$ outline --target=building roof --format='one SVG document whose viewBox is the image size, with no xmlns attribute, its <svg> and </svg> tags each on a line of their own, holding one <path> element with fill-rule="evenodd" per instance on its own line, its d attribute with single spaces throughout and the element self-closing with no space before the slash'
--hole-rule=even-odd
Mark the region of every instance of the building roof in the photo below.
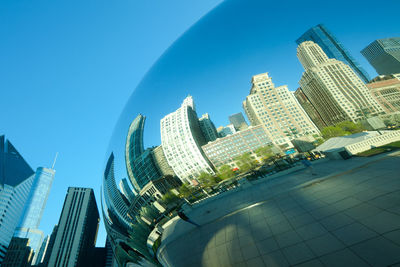
<svg viewBox="0 0 400 267">
<path fill-rule="evenodd" d="M 339 137 L 335 137 L 331 138 L 316 148 L 315 147 L 315 151 L 329 152 L 337 149 L 344 148 L 345 146 L 353 144 L 379 135 L 381 134 L 377 131 L 365 131 L 367 132 L 362 132 L 346 136 Z"/>
</svg>

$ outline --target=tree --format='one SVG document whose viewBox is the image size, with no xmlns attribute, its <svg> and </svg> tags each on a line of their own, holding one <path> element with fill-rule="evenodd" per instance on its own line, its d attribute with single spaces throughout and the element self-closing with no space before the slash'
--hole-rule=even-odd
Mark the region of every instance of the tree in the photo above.
<svg viewBox="0 0 400 267">
<path fill-rule="evenodd" d="M 236 158 L 235 160 L 237 164 L 239 167 L 240 172 L 246 172 L 251 170 L 255 168 L 257 165 L 256 161 L 253 159 L 251 157 L 250 153 L 244 153 Z"/>
<path fill-rule="evenodd" d="M 271 146 L 264 146 L 259 148 L 254 152 L 256 153 L 258 157 L 262 158 L 263 162 L 269 161 L 267 160 L 275 155 L 274 154 L 271 149 Z"/>
<path fill-rule="evenodd" d="M 220 167 L 218 172 L 219 176 L 222 180 L 228 179 L 234 176 L 235 176 L 235 172 L 232 170 L 231 166 L 227 165 L 224 165 Z"/>
<path fill-rule="evenodd" d="M 341 136 L 348 135 L 351 133 L 345 131 L 341 128 L 337 126 L 329 126 L 322 129 L 321 133 L 324 139 L 329 139 L 329 138 Z"/>
<path fill-rule="evenodd" d="M 177 202 L 179 200 L 178 196 L 177 196 L 173 193 L 171 191 L 167 192 L 164 196 L 163 194 L 162 201 L 165 205 L 167 205 Z"/>
<path fill-rule="evenodd" d="M 352 134 L 362 132 L 364 129 L 361 124 L 362 123 L 356 123 L 349 121 L 345 121 L 338 123 L 336 126 L 340 127 L 343 131 L 348 132 L 350 132 Z"/>
<path fill-rule="evenodd" d="M 179 191 L 180 195 L 184 198 L 186 198 L 190 196 L 194 191 L 194 189 L 187 183 L 185 183 L 181 185 L 178 191 Z"/>
<path fill-rule="evenodd" d="M 205 187 L 210 187 L 216 184 L 220 181 L 220 178 L 217 177 L 205 172 L 201 172 L 198 178 L 199 182 Z"/>
</svg>

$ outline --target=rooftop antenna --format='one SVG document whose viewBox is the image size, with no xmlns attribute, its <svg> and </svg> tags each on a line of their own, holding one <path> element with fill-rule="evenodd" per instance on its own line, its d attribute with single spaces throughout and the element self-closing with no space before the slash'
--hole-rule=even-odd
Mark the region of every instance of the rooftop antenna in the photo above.
<svg viewBox="0 0 400 267">
<path fill-rule="evenodd" d="M 57 151 L 52 165 L 52 169 L 54 170 L 54 166 L 55 166 L 58 155 L 58 153 Z"/>
</svg>

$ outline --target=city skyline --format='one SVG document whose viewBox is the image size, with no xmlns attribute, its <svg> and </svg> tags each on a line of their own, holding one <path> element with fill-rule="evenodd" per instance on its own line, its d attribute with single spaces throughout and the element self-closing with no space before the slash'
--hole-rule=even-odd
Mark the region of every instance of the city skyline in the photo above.
<svg viewBox="0 0 400 267">
<path fill-rule="evenodd" d="M 28 162 L 32 162 L 33 166 L 44 165 L 39 163 L 48 162 L 47 166 L 50 166 L 53 158 L 56 151 L 60 150 L 60 158 L 58 170 L 59 181 L 55 181 L 53 186 L 55 191 L 50 194 L 49 209 L 44 212 L 48 219 L 44 228 L 44 231 L 49 234 L 56 221 L 50 213 L 51 210 L 53 214 L 57 210 L 57 217 L 61 211 L 62 197 L 57 196 L 57 192 L 65 192 L 66 185 L 79 186 L 83 185 L 96 187 L 95 191 L 97 198 L 100 191 L 99 187 L 106 148 L 114 124 L 134 86 L 156 58 L 174 39 L 190 25 L 194 23 L 195 19 L 186 19 L 186 26 L 179 27 L 180 31 L 175 31 L 173 37 L 165 38 L 163 44 L 151 58 L 147 60 L 145 66 L 140 66 L 145 69 L 140 71 L 140 75 L 135 73 L 135 79 L 124 79 L 123 82 L 115 82 L 119 76 L 114 74 L 112 82 L 106 83 L 107 88 L 124 88 L 121 92 L 120 96 L 116 98 L 111 98 L 107 93 L 102 93 L 103 99 L 99 98 L 90 99 L 98 92 L 103 92 L 104 88 L 87 80 L 82 80 L 83 78 L 78 74 L 68 72 L 68 68 L 64 69 L 70 75 L 64 76 L 73 81 L 73 76 L 79 77 L 79 81 L 86 81 L 82 85 L 70 84 L 64 87 L 53 81 L 60 77 L 62 71 L 58 70 L 57 75 L 51 72 L 47 76 L 42 73 L 37 73 L 27 70 L 33 66 L 31 62 L 22 74 L 28 77 L 39 77 L 34 79 L 34 86 L 30 87 L 17 80 L 3 78 L 3 85 L 10 89 L 19 88 L 19 92 L 28 88 L 33 88 L 29 95 L 35 92 L 43 95 L 43 102 L 47 104 L 40 107 L 29 116 L 29 112 L 22 112 L 25 100 L 19 104 L 15 95 L 9 92 L 10 104 L 1 101 L 1 106 L 7 109 L 12 105 L 18 106 L 21 111 L 24 115 L 22 116 L 14 112 L 15 122 L 3 117 L 0 125 L 2 126 L 1 131 L 15 141 L 27 156 Z M 377 26 L 367 23 L 368 29 L 358 29 L 354 18 L 349 18 L 349 28 L 342 29 L 343 24 L 335 24 L 332 16 L 328 16 L 324 22 L 321 17 L 316 16 L 313 20 L 305 22 L 306 25 L 299 26 L 282 38 L 281 43 L 287 45 L 292 42 L 303 32 L 311 26 L 323 21 L 357 59 L 361 58 L 359 51 L 372 40 L 379 38 L 387 37 L 398 34 L 397 29 L 389 25 L 385 31 L 379 31 L 378 27 L 389 23 L 392 19 L 388 18 Z M 301 67 L 293 60 L 287 62 L 297 64 L 289 78 L 285 78 L 283 74 L 280 70 L 282 66 L 277 65 L 277 69 L 270 66 L 261 67 L 261 61 L 266 62 L 264 57 L 261 56 L 259 60 L 255 60 L 254 69 L 250 69 L 248 65 L 244 66 L 248 69 L 240 78 L 241 82 L 236 86 L 243 92 L 241 96 L 237 95 L 237 99 L 242 98 L 244 94 L 247 94 L 249 82 L 249 73 L 253 74 L 269 71 L 277 84 L 288 84 L 292 91 L 297 88 L 297 82 L 301 74 Z M 200 108 L 199 115 L 209 111 L 213 120 L 216 125 L 226 125 L 228 122 L 228 115 L 239 112 L 243 112 L 240 106 L 240 102 L 233 100 L 235 104 L 226 111 L 221 114 L 217 114 L 212 110 L 208 110 L 204 96 L 198 94 L 202 93 L 198 91 L 193 95 L 197 99 Z M 62 106 L 64 110 L 59 110 L 57 106 L 60 104 L 60 99 L 53 103 L 51 100 L 58 99 L 57 94 L 51 94 L 52 90 L 59 88 L 61 91 L 70 92 L 69 87 L 74 88 L 79 88 L 70 95 L 64 98 L 69 107 L 73 107 L 85 104 L 89 108 L 76 110 L 72 109 L 70 117 L 63 117 L 62 114 L 69 108 Z M 198 18 L 217 3 L 210 1 L 206 4 L 197 4 L 203 7 L 196 13 Z M 294 44 L 290 44 L 290 48 L 282 46 L 282 55 L 285 53 L 292 53 L 291 59 L 295 58 Z M 353 43 L 349 41 L 353 38 L 350 31 L 357 32 L 358 36 L 367 33 L 369 35 L 361 38 Z M 227 83 L 228 79 L 221 79 L 222 82 L 213 88 L 220 88 L 220 90 L 228 90 L 231 85 L 224 86 L 223 83 Z M 50 123 L 54 127 L 48 126 L 48 133 L 43 133 L 43 120 Z M 26 128 L 32 129 L 33 135 L 30 136 L 26 134 L 26 129 L 21 126 L 23 121 L 26 121 Z M 371 73 L 373 72 L 371 68 L 365 60 L 359 60 L 364 67 Z M 11 65 L 13 57 L 7 57 L 6 64 L 11 67 L 11 70 L 15 70 L 14 64 Z M 4 45 L 4 51 L 10 51 L 8 44 L 15 39 L 10 39 Z M 95 108 L 91 112 L 89 106 L 95 106 L 96 101 L 100 103 L 101 108 Z M 175 99 L 168 107 L 172 113 L 173 107 L 177 107 Z M 41 50 L 39 54 L 53 55 L 57 52 L 53 50 L 48 54 Z M 156 144 L 156 141 L 149 139 L 144 141 L 148 144 Z M 131 66 L 125 60 L 120 68 Z M 16 62 L 23 67 L 23 59 L 18 59 Z M 131 74 L 132 68 L 123 73 L 127 76 Z M 252 57 L 260 55 L 249 53 L 249 62 Z M 133 62 L 138 62 L 131 54 L 129 58 Z M 92 91 L 85 92 L 82 88 L 93 88 Z M 99 124 L 94 122 L 98 117 L 102 118 Z M 79 175 L 67 169 L 73 169 L 78 170 Z M 44 150 L 39 152 L 39 146 L 46 146 Z M 272 62 L 277 63 L 277 59 L 272 57 Z M 13 7 L 15 12 L 19 11 L 18 7 Z M 22 27 L 12 24 L 15 29 Z M 39 10 L 34 10 L 35 14 L 40 14 Z M 115 60 L 111 66 L 117 66 Z M 180 102 L 183 96 L 179 95 L 178 97 Z M 88 59 L 93 60 L 93 53 Z M 259 45 L 265 44 L 262 39 Z M 28 17 L 28 22 L 34 18 Z M 7 21 L 14 21 L 10 17 Z M 67 49 L 69 57 L 71 51 Z M 46 63 L 53 63 L 47 59 Z M 209 79 L 216 79 L 212 75 Z M 91 126 L 84 126 L 85 122 Z M 193 80 L 192 83 L 197 83 L 197 80 Z M 32 96 L 36 100 L 41 100 L 36 97 Z M 216 103 L 211 101 L 210 106 Z M 40 103 L 40 101 L 32 101 L 36 103 Z M 44 82 L 47 78 L 48 84 Z M 277 50 L 272 49 L 271 53 Z M 45 38 L 39 34 L 40 38 Z M 249 50 L 255 48 L 251 46 Z M 37 59 L 35 55 L 32 59 Z M 84 73 L 80 68 L 80 73 Z M 200 70 L 199 75 L 203 75 Z M 79 94 L 79 90 L 84 91 Z M 226 106 L 226 102 L 221 104 Z M 32 109 L 31 105 L 26 105 Z M 80 135 L 80 139 L 75 137 Z M 32 141 L 37 138 L 37 142 Z M 94 128 L 89 130 L 87 127 Z M 60 120 L 64 122 L 61 125 Z M 74 28 L 66 28 L 70 30 Z M 84 112 L 88 112 L 87 116 Z M 10 72 L 5 71 L 6 74 Z M 92 75 L 91 79 L 94 80 Z"/>
</svg>

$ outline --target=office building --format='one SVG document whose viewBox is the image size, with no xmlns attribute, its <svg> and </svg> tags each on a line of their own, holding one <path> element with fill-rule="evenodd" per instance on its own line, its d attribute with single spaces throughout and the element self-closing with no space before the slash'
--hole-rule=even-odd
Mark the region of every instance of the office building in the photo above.
<svg viewBox="0 0 400 267">
<path fill-rule="evenodd" d="M 248 128 L 231 135 L 221 138 L 220 138 L 201 147 L 209 159 L 212 163 L 217 169 L 223 165 L 227 164 L 232 167 L 236 166 L 235 162 L 235 158 L 245 153 L 250 153 L 254 158 L 258 158 L 255 152 L 258 148 L 266 146 L 271 145 L 271 142 L 267 135 L 266 131 L 262 125 L 257 126 L 251 126 Z"/>
<path fill-rule="evenodd" d="M 338 40 L 323 24 L 320 24 L 311 28 L 307 31 L 299 38 L 296 40 L 297 46 L 306 41 L 311 41 L 319 45 L 328 57 L 336 59 L 342 62 L 351 67 L 352 70 L 366 83 L 370 80 L 369 76 L 365 70 L 361 66 L 350 54 Z"/>
<path fill-rule="evenodd" d="M 239 113 L 234 114 L 230 116 L 229 115 L 229 120 L 231 124 L 233 124 L 234 127 L 236 131 L 240 131 L 248 128 L 248 125 L 242 113 L 241 112 Z"/>
<path fill-rule="evenodd" d="M 292 147 L 291 140 L 305 135 L 318 135 L 319 131 L 302 108 L 292 93 L 288 89 L 286 85 L 276 87 L 267 73 L 256 75 L 252 77 L 252 87 L 249 94 L 243 103 L 243 107 L 252 125 L 263 125 L 269 140 L 271 140 L 274 144 L 279 145 L 283 148 Z"/>
<path fill-rule="evenodd" d="M 34 256 L 36 256 L 36 261 L 35 266 L 38 266 L 43 262 L 45 254 L 47 250 L 50 238 L 50 237 L 48 234 L 44 239 L 38 252 L 34 254 L 38 254 Z"/>
<path fill-rule="evenodd" d="M 307 41 L 300 44 L 297 49 L 297 56 L 305 70 L 299 83 L 304 93 L 319 113 L 324 122 L 328 125 L 334 125 L 343 121 L 351 121 L 355 122 L 368 117 L 384 114 L 383 109 L 372 96 L 370 92 L 363 82 L 354 72 L 350 67 L 342 62 L 335 59 L 330 59 L 315 42 Z"/>
<path fill-rule="evenodd" d="M 363 49 L 361 53 L 369 62 L 373 67 L 379 75 L 388 75 L 393 74 L 400 73 L 400 37 L 396 37 L 392 38 L 388 38 L 376 40 Z"/>
<path fill-rule="evenodd" d="M 32 169 L 8 139 L 7 141 L 4 135 L 0 137 L 0 266 L 4 258 L 15 230 L 23 214 L 25 204 L 26 204 L 35 176 Z"/>
<path fill-rule="evenodd" d="M 195 109 L 193 98 L 189 95 L 183 102 L 180 108 L 161 119 L 160 123 L 162 148 L 169 164 L 182 182 L 194 183 L 194 179 L 199 176 L 201 172 L 206 172 L 210 174 L 215 174 L 211 164 L 205 156 L 201 148 L 206 142 L 199 125 L 199 121 Z"/>
<path fill-rule="evenodd" d="M 218 134 L 214 124 L 211 120 L 208 113 L 204 114 L 203 114 L 199 121 L 200 128 L 207 143 L 208 142 L 213 141 L 217 139 L 218 138 Z"/>
<path fill-rule="evenodd" d="M 53 248 L 49 261 L 49 266 L 90 266 L 92 260 L 90 257 L 95 246 L 99 222 L 99 215 L 93 189 L 85 188 L 69 187 L 67 193 L 58 225 L 58 228 Z"/>
<path fill-rule="evenodd" d="M 126 178 L 124 178 L 120 181 L 119 186 L 120 190 L 123 195 L 131 202 L 134 200 L 135 196 L 131 188 L 130 187 Z"/>
<path fill-rule="evenodd" d="M 233 124 L 230 124 L 226 126 L 221 126 L 217 128 L 217 132 L 219 136 L 219 137 L 223 137 L 233 134 L 237 132 Z"/>
<path fill-rule="evenodd" d="M 318 111 L 311 102 L 300 87 L 294 93 L 294 95 L 304 110 L 313 122 L 318 128 L 320 130 L 321 130 L 325 127 L 327 127 L 327 125 L 322 118 Z"/>
<path fill-rule="evenodd" d="M 152 149 L 152 153 L 153 159 L 162 177 L 169 176 L 176 176 L 175 172 L 173 170 L 169 165 L 166 158 L 163 150 L 161 145 Z"/>
<path fill-rule="evenodd" d="M 15 231 L 14 236 L 29 239 L 29 244 L 35 253 L 32 262 L 34 264 L 36 264 L 37 256 L 41 246 L 44 237 L 44 233 L 38 229 L 46 204 L 54 178 L 55 172 L 53 169 L 49 169 L 41 167 L 37 168 L 31 190 L 24 209 L 23 215 Z"/>
<path fill-rule="evenodd" d="M 386 113 L 391 113 L 400 112 L 400 74 L 393 75 L 382 75 L 377 77 L 373 79 L 370 83 L 366 84 L 367 87 L 370 91 L 372 95 L 382 106 Z"/>
<path fill-rule="evenodd" d="M 44 266 L 45 267 L 49 266 L 49 260 L 52 253 L 57 233 L 58 225 L 55 225 L 51 234 L 48 240 L 48 243 L 45 249 L 42 261 L 41 260 L 40 266 Z"/>
<path fill-rule="evenodd" d="M 32 262 L 34 252 L 31 249 L 29 245 L 29 239 L 27 238 L 12 237 L 11 241 L 8 248 L 7 253 L 1 265 L 3 267 L 30 267 Z"/>
</svg>

